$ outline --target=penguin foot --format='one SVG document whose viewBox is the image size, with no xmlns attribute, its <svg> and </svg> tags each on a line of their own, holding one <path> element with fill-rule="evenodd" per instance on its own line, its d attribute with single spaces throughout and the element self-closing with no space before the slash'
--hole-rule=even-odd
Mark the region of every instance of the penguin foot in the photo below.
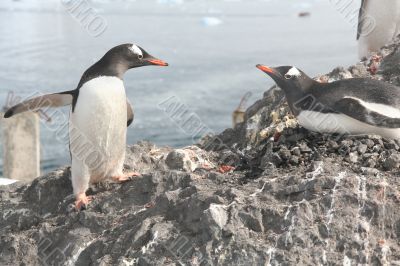
<svg viewBox="0 0 400 266">
<path fill-rule="evenodd" d="M 90 202 L 92 201 L 93 197 L 91 196 L 86 196 L 86 194 L 85 193 L 81 193 L 76 196 L 75 207 L 77 211 L 85 210 Z"/>
<path fill-rule="evenodd" d="M 120 183 L 124 183 L 130 181 L 132 181 L 134 177 L 142 176 L 140 175 L 142 174 L 135 172 L 127 172 L 129 173 L 125 173 L 121 176 L 118 176 L 111 178 L 115 181 Z"/>
</svg>

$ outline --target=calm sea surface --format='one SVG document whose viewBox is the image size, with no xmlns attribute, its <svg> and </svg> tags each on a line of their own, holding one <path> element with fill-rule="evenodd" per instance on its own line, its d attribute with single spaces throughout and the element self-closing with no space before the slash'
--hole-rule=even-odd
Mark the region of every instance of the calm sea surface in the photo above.
<svg viewBox="0 0 400 266">
<path fill-rule="evenodd" d="M 91 36 L 80 21 L 61 4 L 70 1 L 15 1 L 3 0 L 0 7 L 0 104 L 4 105 L 8 92 L 12 90 L 17 96 L 25 97 L 35 92 L 47 93 L 74 89 L 83 71 L 96 61 L 110 48 L 118 44 L 132 42 L 139 44 L 152 54 L 170 63 L 168 68 L 150 67 L 136 69 L 127 73 L 125 79 L 127 94 L 135 109 L 135 122 L 128 132 L 128 143 L 132 144 L 140 140 L 149 140 L 160 145 L 183 146 L 193 143 L 192 137 L 179 128 L 159 107 L 159 103 L 175 96 L 180 102 L 188 107 L 188 111 L 199 116 L 205 126 L 218 133 L 231 125 L 231 114 L 245 93 L 252 92 L 249 104 L 261 97 L 263 92 L 272 85 L 272 81 L 254 66 L 259 63 L 275 66 L 280 65 L 295 65 L 311 75 L 327 72 L 336 66 L 354 64 L 357 59 L 354 24 L 346 20 L 329 1 L 272 0 L 268 1 L 232 1 L 200 0 L 188 2 L 159 0 L 117 1 L 104 1 L 88 2 L 107 24 L 106 30 L 98 37 Z M 54 130 L 57 125 L 41 124 L 42 166 L 45 171 L 69 163 L 68 147 L 57 139 Z M 303 18 L 297 17 L 300 11 L 309 11 L 311 16 Z M 62 110 L 68 114 L 68 107 Z"/>
</svg>

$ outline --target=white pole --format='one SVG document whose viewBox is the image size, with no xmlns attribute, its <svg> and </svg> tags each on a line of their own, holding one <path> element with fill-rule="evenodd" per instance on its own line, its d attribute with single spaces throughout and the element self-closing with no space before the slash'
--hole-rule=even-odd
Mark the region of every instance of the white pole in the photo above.
<svg viewBox="0 0 400 266">
<path fill-rule="evenodd" d="M 3 173 L 4 177 L 21 181 L 28 182 L 33 180 L 40 175 L 40 136 L 39 115 L 32 112 L 27 112 L 19 114 L 7 119 L 3 118 L 3 114 L 1 113 L 0 124 L 1 122 L 3 137 L 2 136 L 3 145 Z"/>
</svg>

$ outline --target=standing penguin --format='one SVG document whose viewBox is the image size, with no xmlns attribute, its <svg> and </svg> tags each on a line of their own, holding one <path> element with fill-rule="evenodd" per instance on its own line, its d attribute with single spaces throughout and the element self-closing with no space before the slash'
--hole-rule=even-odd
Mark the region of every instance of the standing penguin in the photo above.
<svg viewBox="0 0 400 266">
<path fill-rule="evenodd" d="M 122 44 L 111 49 L 97 62 L 84 72 L 76 89 L 68 91 L 46 95 L 28 100 L 10 108 L 3 117 L 7 118 L 24 111 L 36 111 L 45 107 L 57 107 L 72 104 L 69 125 L 70 148 L 72 160 L 71 170 L 73 190 L 76 197 L 75 206 L 78 211 L 87 205 L 91 200 L 85 193 L 91 183 L 98 182 L 106 178 L 111 178 L 120 182 L 126 181 L 137 173 L 123 173 L 123 165 L 125 156 L 127 125 L 132 123 L 134 115 L 133 110 L 126 97 L 123 79 L 124 74 L 128 69 L 149 65 L 168 66 L 168 64 L 150 55 L 139 46 L 132 44 Z"/>
<path fill-rule="evenodd" d="M 400 32 L 400 0 L 362 0 L 359 16 L 357 38 L 359 42 L 359 57 L 361 58 L 368 57 L 371 53 L 379 51 L 381 47 L 387 44 L 395 38 Z"/>
<path fill-rule="evenodd" d="M 311 131 L 326 133 L 333 133 L 353 135 L 366 134 L 377 134 L 389 138 L 396 139 L 400 138 L 400 88 L 391 84 L 376 80 L 365 78 L 357 78 L 341 80 L 330 83 L 320 83 L 312 79 L 303 72 L 292 66 L 284 66 L 273 68 L 261 65 L 257 65 L 258 68 L 270 76 L 284 92 L 289 106 L 292 112 L 297 118 L 300 125 Z"/>
</svg>

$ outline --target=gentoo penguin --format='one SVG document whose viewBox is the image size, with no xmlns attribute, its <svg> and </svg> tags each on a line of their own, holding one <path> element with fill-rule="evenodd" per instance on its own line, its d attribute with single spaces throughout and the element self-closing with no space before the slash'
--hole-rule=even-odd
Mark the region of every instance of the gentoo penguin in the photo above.
<svg viewBox="0 0 400 266">
<path fill-rule="evenodd" d="M 324 133 L 334 133 L 350 135 L 369 134 L 377 134 L 384 137 L 396 139 L 400 137 L 400 87 L 376 80 L 364 78 L 357 78 L 341 80 L 330 83 L 319 83 L 308 76 L 302 71 L 292 66 L 284 66 L 273 68 L 262 65 L 257 65 L 258 68 L 270 76 L 284 92 L 289 106 L 292 112 L 297 118 L 300 125 L 309 130 Z"/>
<path fill-rule="evenodd" d="M 367 57 L 374 52 L 378 52 L 381 47 L 387 44 L 395 38 L 400 32 L 400 0 L 387 0 L 383 1 L 379 0 L 362 0 L 359 16 L 357 36 L 357 40 L 359 41 L 359 57 L 362 58 Z"/>
<path fill-rule="evenodd" d="M 94 183 L 109 177 L 121 183 L 138 173 L 123 173 L 123 166 L 125 155 L 127 126 L 132 123 L 134 114 L 131 106 L 127 100 L 123 80 L 123 75 L 129 69 L 148 65 L 167 66 L 168 64 L 152 56 L 140 47 L 134 44 L 122 44 L 111 49 L 97 62 L 85 71 L 76 89 L 68 91 L 46 95 L 28 100 L 10 108 L 3 117 L 7 118 L 25 111 L 36 111 L 42 108 L 63 106 L 72 104 L 70 115 L 69 128 L 70 148 L 72 160 L 71 170 L 73 190 L 76 197 L 75 205 L 78 210 L 85 207 L 91 200 L 85 193 L 90 183 Z"/>
</svg>

